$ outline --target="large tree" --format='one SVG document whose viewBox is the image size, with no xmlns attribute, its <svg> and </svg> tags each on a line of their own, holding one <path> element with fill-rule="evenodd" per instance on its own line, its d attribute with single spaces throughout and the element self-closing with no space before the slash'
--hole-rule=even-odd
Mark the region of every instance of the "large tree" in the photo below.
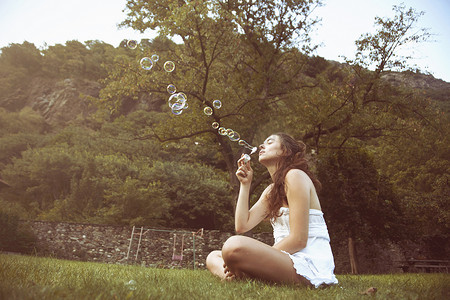
<svg viewBox="0 0 450 300">
<path fill-rule="evenodd" d="M 147 137 L 156 137 L 163 142 L 206 134 L 205 139 L 211 140 L 211 150 L 220 152 L 233 187 L 238 187 L 234 174 L 236 158 L 240 155 L 237 143 L 230 143 L 229 139 L 211 127 L 211 123 L 218 122 L 221 126 L 238 132 L 243 139 L 252 144 L 257 133 L 267 124 L 278 108 L 276 103 L 282 99 L 290 99 L 293 93 L 304 88 L 305 83 L 297 77 L 306 65 L 307 55 L 310 51 L 309 32 L 316 21 L 308 17 L 315 6 L 320 5 L 320 1 L 182 1 L 175 0 L 159 1 L 131 1 L 127 2 L 128 17 L 122 24 L 139 30 L 156 29 L 161 35 L 178 36 L 184 42 L 178 45 L 165 41 L 161 36 L 149 44 L 140 43 L 134 61 L 123 56 L 110 75 L 107 86 L 102 93 L 102 101 L 114 109 L 120 108 L 124 96 L 138 98 L 140 93 L 151 93 L 156 97 L 169 98 L 165 88 L 171 83 L 187 95 L 189 109 L 178 116 L 168 116 L 150 129 Z M 148 72 L 139 69 L 137 61 L 144 56 L 158 53 L 161 61 Z M 161 65 L 166 59 L 176 62 L 176 70 L 169 74 L 161 71 Z M 212 107 L 215 99 L 222 100 L 223 106 L 219 110 Z M 213 108 L 209 117 L 202 113 L 205 106 Z M 165 106 L 164 111 L 170 111 Z"/>
<path fill-rule="evenodd" d="M 412 120 L 422 120 L 428 123 L 434 115 L 420 109 L 428 102 L 424 96 L 419 95 L 410 89 L 399 86 L 394 86 L 383 76 L 394 71 L 403 71 L 412 69 L 408 64 L 409 55 L 403 56 L 398 53 L 407 53 L 408 49 L 418 43 L 428 40 L 432 36 L 426 29 L 416 29 L 418 20 L 423 13 L 402 5 L 393 7 L 394 16 L 389 18 L 375 17 L 375 32 L 363 34 L 356 42 L 357 52 L 354 59 L 347 59 L 345 64 L 333 63 L 322 72 L 317 73 L 314 79 L 314 88 L 299 90 L 295 97 L 296 101 L 285 102 L 283 108 L 285 127 L 291 123 L 294 130 L 302 134 L 298 135 L 304 140 L 309 140 L 312 145 L 318 149 L 323 148 L 342 148 L 348 143 L 358 143 L 362 146 L 368 142 L 389 134 L 396 135 L 403 131 L 404 125 Z M 295 122 L 299 117 L 303 122 Z M 406 76 L 414 73 L 403 73 Z"/>
<path fill-rule="evenodd" d="M 389 238 L 393 240 L 397 237 L 403 228 L 400 207 L 392 187 L 386 178 L 378 174 L 377 170 L 372 158 L 366 150 L 354 148 L 355 149 L 342 149 L 338 151 L 328 151 L 327 155 L 322 155 L 318 169 L 319 177 L 322 184 L 326 187 L 321 195 L 322 206 L 328 217 L 328 222 L 333 240 L 348 240 L 351 270 L 354 274 L 358 273 L 358 267 L 356 255 L 356 242 L 362 241 L 370 244 L 380 240 Z"/>
<path fill-rule="evenodd" d="M 40 73 L 42 69 L 42 55 L 33 43 L 25 42 L 22 44 L 11 44 L 7 47 L 1 48 L 0 63 L 0 106 L 15 111 L 20 110 L 25 104 L 26 97 L 25 97 L 28 86 L 33 76 Z"/>
<path fill-rule="evenodd" d="M 426 144 L 426 136 L 420 134 L 420 130 L 426 128 L 434 128 L 436 134 L 442 139 L 445 131 L 440 124 L 441 120 L 437 116 L 435 108 L 423 94 L 404 86 L 394 86 L 383 76 L 393 71 L 407 70 L 407 57 L 399 56 L 398 51 L 430 38 L 430 34 L 425 30 L 415 28 L 417 21 L 422 14 L 402 6 L 393 6 L 395 15 L 391 18 L 375 18 L 376 33 L 363 35 L 356 41 L 357 51 L 355 59 L 347 61 L 345 65 L 334 65 L 315 75 L 316 87 L 299 91 L 297 98 L 303 101 L 302 105 L 297 102 L 285 102 L 284 112 L 286 124 L 292 124 L 304 140 L 309 140 L 311 145 L 317 149 L 322 160 L 330 161 L 329 150 L 335 150 L 342 158 L 331 163 L 330 170 L 322 170 L 322 177 L 326 182 L 325 186 L 336 194 L 325 191 L 325 201 L 329 203 L 336 201 L 332 211 L 356 212 L 353 216 L 361 219 L 357 222 L 354 218 L 339 218 L 339 214 L 331 217 L 332 222 L 339 220 L 337 227 L 346 226 L 344 232 L 348 233 L 351 261 L 356 262 L 354 240 L 361 237 L 361 228 L 365 229 L 371 221 L 370 215 L 363 214 L 373 201 L 370 193 L 364 193 L 366 188 L 374 192 L 379 188 L 357 183 L 359 179 L 364 180 L 377 178 L 363 172 L 355 178 L 349 175 L 354 173 L 358 174 L 358 162 L 345 162 L 346 152 L 351 153 L 352 149 L 365 148 L 375 154 L 378 162 L 389 158 L 390 152 L 384 151 L 385 141 L 389 141 L 389 146 L 401 139 L 403 146 L 417 144 L 418 139 Z M 346 177 L 343 181 L 327 179 L 327 172 L 333 172 L 333 165 L 337 177 Z M 434 184 L 444 194 L 440 183 L 446 179 L 440 175 Z M 397 172 L 393 177 L 404 177 L 400 169 L 390 170 L 390 176 Z M 385 224 L 392 222 L 392 215 L 383 213 Z M 353 191 L 360 191 L 360 195 L 347 202 Z M 413 202 L 406 200 L 401 208 L 414 206 Z M 439 160 L 440 171 L 448 164 L 443 160 Z M 307 123 L 293 122 L 300 117 Z M 363 157 L 354 154 L 354 158 L 364 161 Z M 446 214 L 439 213 L 442 219 L 447 219 Z M 402 76 L 412 75 L 414 73 L 406 72 Z M 288 113 L 293 111 L 297 112 L 295 116 Z M 355 263 L 353 271 L 357 271 Z"/>
</svg>

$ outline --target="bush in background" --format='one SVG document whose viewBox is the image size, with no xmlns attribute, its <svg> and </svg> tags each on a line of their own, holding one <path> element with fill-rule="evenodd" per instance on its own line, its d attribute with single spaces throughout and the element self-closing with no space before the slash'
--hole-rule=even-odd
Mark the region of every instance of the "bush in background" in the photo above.
<svg viewBox="0 0 450 300">
<path fill-rule="evenodd" d="M 18 216 L 14 214 L 0 211 L 0 251 L 8 251 L 24 253 L 31 253 L 35 248 L 36 242 L 36 238 L 34 234 L 28 226 L 24 224 L 21 224 Z"/>
</svg>

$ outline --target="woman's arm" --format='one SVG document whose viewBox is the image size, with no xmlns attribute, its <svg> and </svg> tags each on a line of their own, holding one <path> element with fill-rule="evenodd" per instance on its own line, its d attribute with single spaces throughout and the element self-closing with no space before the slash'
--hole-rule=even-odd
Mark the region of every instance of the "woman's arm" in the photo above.
<svg viewBox="0 0 450 300">
<path fill-rule="evenodd" d="M 249 196 L 251 183 L 253 175 L 253 170 L 251 169 L 250 162 L 244 163 L 242 156 L 238 161 L 238 168 L 236 175 L 240 183 L 240 188 L 236 207 L 235 218 L 235 229 L 237 233 L 244 233 L 252 229 L 266 217 L 267 213 L 266 197 L 269 190 L 270 190 L 271 186 L 267 187 L 262 194 L 257 202 L 256 202 L 249 211 Z"/>
<path fill-rule="evenodd" d="M 293 169 L 287 172 L 285 179 L 285 184 L 286 192 L 289 208 L 289 216 L 290 234 L 281 241 L 273 246 L 274 248 L 285 251 L 292 254 L 306 247 L 308 238 L 309 222 L 310 193 L 312 182 L 308 175 L 302 171 L 297 169 Z"/>
<path fill-rule="evenodd" d="M 257 202 L 252 206 L 250 210 L 248 209 L 249 205 L 249 190 L 241 185 L 239 196 L 236 208 L 235 221 L 235 229 L 237 233 L 244 233 L 252 229 L 262 221 L 267 215 L 267 209 L 266 198 L 271 186 L 268 186 L 261 195 Z"/>
</svg>

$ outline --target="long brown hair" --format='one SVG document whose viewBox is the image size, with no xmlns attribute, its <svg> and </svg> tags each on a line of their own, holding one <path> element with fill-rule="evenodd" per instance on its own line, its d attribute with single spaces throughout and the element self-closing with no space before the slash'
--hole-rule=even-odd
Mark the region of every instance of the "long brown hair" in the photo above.
<svg viewBox="0 0 450 300">
<path fill-rule="evenodd" d="M 280 216 L 279 211 L 284 202 L 288 204 L 285 188 L 285 178 L 288 171 L 292 169 L 299 169 L 305 172 L 311 179 L 317 191 L 321 190 L 321 183 L 310 170 L 310 161 L 306 153 L 306 145 L 301 141 L 296 141 L 291 135 L 284 133 L 273 134 L 279 137 L 282 151 L 283 151 L 282 158 L 278 163 L 277 170 L 273 175 L 273 185 L 268 195 L 268 217 L 271 219 Z"/>
</svg>

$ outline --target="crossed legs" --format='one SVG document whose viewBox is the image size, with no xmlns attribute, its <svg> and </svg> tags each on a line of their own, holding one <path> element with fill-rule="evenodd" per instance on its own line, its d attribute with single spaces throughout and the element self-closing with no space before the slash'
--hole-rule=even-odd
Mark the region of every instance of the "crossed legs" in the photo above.
<svg viewBox="0 0 450 300">
<path fill-rule="evenodd" d="M 248 277 L 272 282 L 285 283 L 293 283 L 306 285 L 310 285 L 309 281 L 297 274 L 293 266 L 293 262 L 288 255 L 268 245 L 254 239 L 244 236 L 232 236 L 225 242 L 221 251 L 216 250 L 209 254 L 206 261 L 207 268 L 214 274 L 223 279 L 227 278 L 225 271 L 229 271 L 238 278 Z"/>
</svg>

